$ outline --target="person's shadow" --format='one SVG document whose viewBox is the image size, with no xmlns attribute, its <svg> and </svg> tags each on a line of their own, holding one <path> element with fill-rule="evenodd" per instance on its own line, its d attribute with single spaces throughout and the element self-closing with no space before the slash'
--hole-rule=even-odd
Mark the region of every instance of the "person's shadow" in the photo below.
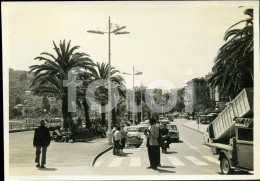
<svg viewBox="0 0 260 181">
<path fill-rule="evenodd" d="M 43 171 L 57 171 L 57 169 L 55 168 L 38 168 L 38 170 Z"/>
<path fill-rule="evenodd" d="M 157 168 L 156 171 L 158 171 L 160 173 L 177 173 L 174 171 L 164 169 L 160 169 L 163 167 L 159 168 Z"/>
<path fill-rule="evenodd" d="M 167 154 L 175 154 L 179 152 L 174 151 L 167 151 L 166 155 Z"/>
<path fill-rule="evenodd" d="M 125 154 L 119 156 L 124 157 L 128 157 L 129 154 L 134 154 L 132 153 L 123 153 Z"/>
</svg>

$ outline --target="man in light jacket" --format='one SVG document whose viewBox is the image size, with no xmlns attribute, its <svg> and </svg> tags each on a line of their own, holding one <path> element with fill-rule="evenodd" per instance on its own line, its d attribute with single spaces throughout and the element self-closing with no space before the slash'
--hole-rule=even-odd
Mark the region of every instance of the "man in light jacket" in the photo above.
<svg viewBox="0 0 260 181">
<path fill-rule="evenodd" d="M 157 169 L 157 165 L 158 167 L 160 163 L 160 148 L 158 142 L 159 132 L 159 128 L 156 124 L 156 120 L 152 118 L 149 121 L 150 125 L 147 131 L 145 134 L 147 137 L 147 143 L 148 155 L 150 163 L 150 167 L 146 167 L 149 169 Z"/>
</svg>

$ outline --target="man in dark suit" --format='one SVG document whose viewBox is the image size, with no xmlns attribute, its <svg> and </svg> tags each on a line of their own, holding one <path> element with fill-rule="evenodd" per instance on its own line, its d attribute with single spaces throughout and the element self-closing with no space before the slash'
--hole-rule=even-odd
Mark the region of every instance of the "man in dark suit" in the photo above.
<svg viewBox="0 0 260 181">
<path fill-rule="evenodd" d="M 37 163 L 36 167 L 45 168 L 46 161 L 46 157 L 47 147 L 49 146 L 51 138 L 50 135 L 49 129 L 45 126 L 46 124 L 47 123 L 43 120 L 42 119 L 40 123 L 41 125 L 35 130 L 33 142 L 33 146 L 36 147 L 36 155 L 35 162 Z M 40 155 L 42 151 L 41 166 L 40 163 Z"/>
<path fill-rule="evenodd" d="M 156 120 L 152 118 L 149 121 L 150 125 L 149 129 L 145 133 L 147 137 L 147 143 L 148 155 L 150 163 L 150 167 L 146 167 L 149 169 L 157 169 L 157 165 L 158 167 L 160 163 L 160 148 L 158 142 L 159 132 L 159 128 L 156 124 Z"/>
</svg>

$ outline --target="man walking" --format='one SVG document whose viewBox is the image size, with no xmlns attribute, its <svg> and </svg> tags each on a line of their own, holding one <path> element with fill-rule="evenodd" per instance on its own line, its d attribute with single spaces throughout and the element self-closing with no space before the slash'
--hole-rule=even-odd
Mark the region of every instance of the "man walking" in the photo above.
<svg viewBox="0 0 260 181">
<path fill-rule="evenodd" d="M 33 146 L 36 147 L 36 155 L 35 162 L 37 163 L 36 167 L 45 168 L 46 161 L 46 157 L 47 147 L 49 146 L 51 138 L 50 135 L 49 129 L 45 126 L 46 124 L 45 120 L 41 120 L 40 122 L 40 126 L 36 129 L 34 135 Z M 40 164 L 40 155 L 42 152 L 41 165 Z"/>
<path fill-rule="evenodd" d="M 157 165 L 158 167 L 160 163 L 160 148 L 158 142 L 159 132 L 159 128 L 156 124 L 156 120 L 153 118 L 152 118 L 149 120 L 150 126 L 146 133 L 145 134 L 147 137 L 147 143 L 148 155 L 150 163 L 150 167 L 146 167 L 149 169 L 157 169 Z"/>
</svg>

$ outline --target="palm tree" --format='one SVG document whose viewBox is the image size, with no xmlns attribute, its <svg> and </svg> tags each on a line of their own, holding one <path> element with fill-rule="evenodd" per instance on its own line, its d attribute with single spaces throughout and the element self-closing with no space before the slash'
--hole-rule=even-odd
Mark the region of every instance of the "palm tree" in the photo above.
<svg viewBox="0 0 260 181">
<path fill-rule="evenodd" d="M 32 82 L 31 87 L 33 88 L 33 92 L 38 95 L 48 94 L 55 95 L 55 97 L 61 99 L 62 103 L 63 126 L 66 128 L 71 127 L 72 123 L 73 123 L 72 118 L 72 113 L 68 111 L 68 104 L 72 104 L 68 102 L 68 88 L 63 86 L 63 80 L 68 80 L 68 72 L 73 68 L 77 67 L 81 67 L 87 70 L 93 68 L 93 63 L 87 54 L 75 52 L 79 47 L 79 46 L 70 47 L 70 40 L 67 44 L 65 40 L 59 43 L 59 47 L 56 46 L 55 42 L 53 42 L 55 52 L 56 56 L 46 52 L 41 53 L 41 56 L 36 57 L 35 60 L 44 61 L 44 64 L 30 66 L 30 72 L 33 72 L 34 76 L 35 76 Z"/>
<path fill-rule="evenodd" d="M 254 53 L 253 32 L 253 9 L 245 9 L 244 14 L 250 16 L 247 19 L 240 21 L 229 28 L 226 32 L 224 38 L 226 42 L 220 49 L 216 58 L 215 63 L 212 69 L 213 75 L 209 81 L 214 87 L 218 87 L 221 95 L 228 95 L 232 100 L 244 87 L 253 87 L 253 57 Z M 233 28 L 240 24 L 245 22 L 245 26 L 241 29 L 235 29 Z"/>
<path fill-rule="evenodd" d="M 93 81 L 103 79 L 107 80 L 108 79 L 109 65 L 105 63 L 101 63 L 100 65 L 99 61 L 95 66 L 95 67 L 96 68 L 91 70 L 91 74 L 93 78 Z M 119 71 L 113 67 L 111 67 L 111 73 L 110 71 L 111 77 L 111 81 L 117 88 L 119 92 L 119 95 L 125 97 L 125 82 L 122 76 L 116 74 L 121 72 Z M 100 87 L 100 88 L 96 90 L 96 98 L 101 105 L 101 106 L 105 106 L 108 102 L 108 90 L 104 87 Z M 101 116 L 102 118 L 102 124 L 105 125 L 106 123 L 105 116 L 106 118 L 105 111 L 106 110 L 102 110 Z M 114 124 L 116 121 L 116 116 L 115 107 L 112 111 L 112 120 Z M 113 106 L 114 104 L 114 96 L 116 95 L 111 95 L 111 102 Z"/>
</svg>

